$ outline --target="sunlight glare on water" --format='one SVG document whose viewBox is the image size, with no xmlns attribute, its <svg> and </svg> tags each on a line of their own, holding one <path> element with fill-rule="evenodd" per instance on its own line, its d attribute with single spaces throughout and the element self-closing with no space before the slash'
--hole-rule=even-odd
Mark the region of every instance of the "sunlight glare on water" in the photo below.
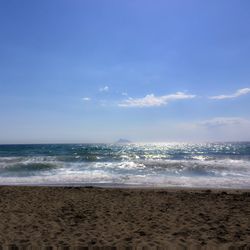
<svg viewBox="0 0 250 250">
<path fill-rule="evenodd" d="M 217 187 L 231 187 L 238 188 L 243 187 L 250 188 L 250 143 L 245 142 L 243 143 L 206 143 L 202 144 L 176 143 L 100 144 L 78 144 L 18 145 L 0 145 L 0 184 L 51 185 L 69 185 L 73 184 L 82 185 L 89 183 L 95 184 L 124 185 L 153 186 Z"/>
</svg>

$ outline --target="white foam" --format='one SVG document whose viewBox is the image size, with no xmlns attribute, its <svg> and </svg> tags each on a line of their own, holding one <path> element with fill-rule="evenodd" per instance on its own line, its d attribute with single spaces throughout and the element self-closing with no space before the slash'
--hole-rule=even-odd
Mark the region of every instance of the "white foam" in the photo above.
<svg viewBox="0 0 250 250">
<path fill-rule="evenodd" d="M 61 174 L 50 176 L 37 176 L 31 177 L 13 178 L 15 177 L 4 178 L 0 177 L 0 183 L 3 185 L 16 185 L 20 184 L 33 185 L 60 185 L 73 184 L 77 183 L 83 185 L 87 183 L 107 183 L 111 184 L 132 185 L 147 186 L 170 187 L 198 187 L 221 188 L 250 188 L 250 183 L 249 179 L 245 178 L 210 178 L 200 177 L 196 178 L 188 177 L 174 177 L 152 176 L 138 175 L 134 176 L 124 175 L 126 176 L 113 175 L 109 173 L 101 172 L 94 172 L 90 172 L 78 173 L 77 172 L 68 174 Z"/>
<path fill-rule="evenodd" d="M 244 160 L 227 159 L 207 160 L 202 158 L 190 160 L 169 160 L 171 159 L 143 160 L 133 161 L 129 160 L 108 162 L 67 162 L 59 161 L 57 157 L 48 156 L 46 157 L 0 157 L 0 169 L 4 170 L 7 167 L 17 163 L 27 164 L 42 163 L 52 163 L 58 166 L 54 169 L 40 172 L 33 176 L 4 176 L 0 175 L 0 185 L 22 184 L 29 185 L 63 185 L 76 183 L 80 184 L 91 183 L 101 183 L 134 185 L 168 187 L 174 186 L 187 187 L 213 187 L 250 188 L 250 160 Z M 202 175 L 194 175 L 200 171 Z M 209 174 L 213 174 L 211 177 Z"/>
</svg>

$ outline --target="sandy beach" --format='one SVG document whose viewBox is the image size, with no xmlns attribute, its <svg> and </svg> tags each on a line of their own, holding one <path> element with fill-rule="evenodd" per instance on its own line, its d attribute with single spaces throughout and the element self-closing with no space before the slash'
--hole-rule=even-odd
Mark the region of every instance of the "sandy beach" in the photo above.
<svg viewBox="0 0 250 250">
<path fill-rule="evenodd" d="M 250 248 L 250 192 L 246 190 L 208 190 L 174 189 L 137 189 L 78 187 L 9 187 L 1 186 L 0 191 L 0 242 L 3 248 L 7 247 L 29 249 L 53 247 L 53 249 L 81 249 L 88 248 L 93 249 L 104 248 L 108 249 L 114 247 L 118 249 L 140 249 L 144 248 L 153 249 L 234 249 L 233 247 Z"/>
</svg>

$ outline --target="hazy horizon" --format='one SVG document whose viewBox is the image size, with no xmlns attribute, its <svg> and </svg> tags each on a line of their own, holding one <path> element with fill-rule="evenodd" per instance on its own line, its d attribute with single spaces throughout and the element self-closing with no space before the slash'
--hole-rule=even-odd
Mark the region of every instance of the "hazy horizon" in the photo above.
<svg viewBox="0 0 250 250">
<path fill-rule="evenodd" d="M 246 0 L 240 1 L 160 1 L 116 1 L 112 0 L 100 1 L 95 0 L 79 1 L 54 0 L 13 2 L 4 0 L 0 4 L 0 25 L 1 29 L 0 50 L 0 144 L 45 143 L 111 143 L 123 137 L 135 142 L 165 142 L 246 141 L 250 141 L 250 27 L 250 2 Z"/>
<path fill-rule="evenodd" d="M 250 142 L 250 141 L 246 140 L 234 141 L 215 141 L 217 140 L 211 141 L 207 141 L 203 140 L 205 141 L 154 141 L 156 142 L 150 141 L 131 141 L 128 143 L 119 143 L 116 141 L 102 142 L 94 141 L 90 142 L 86 141 L 59 141 L 55 142 L 47 141 L 49 142 L 44 141 L 38 142 L 37 141 L 33 142 L 15 142 L 1 143 L 0 145 L 4 146 L 5 145 L 51 145 L 70 144 L 74 145 L 97 144 L 108 144 L 127 145 L 131 144 L 140 145 L 150 144 L 155 145 L 160 145 L 183 144 L 212 144 L 229 143 L 227 144 L 234 143 L 246 143 Z"/>
</svg>

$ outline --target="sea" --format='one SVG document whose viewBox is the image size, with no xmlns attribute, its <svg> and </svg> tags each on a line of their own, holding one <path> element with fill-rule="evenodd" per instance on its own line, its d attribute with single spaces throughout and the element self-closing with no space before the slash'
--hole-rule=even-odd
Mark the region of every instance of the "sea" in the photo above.
<svg viewBox="0 0 250 250">
<path fill-rule="evenodd" d="M 180 187 L 203 188 L 250 188 L 250 142 L 221 142 L 219 143 L 158 143 L 104 144 L 53 144 L 19 145 L 0 145 L 0 185 L 16 185 L 69 186 L 87 186 L 132 187 Z"/>
</svg>

